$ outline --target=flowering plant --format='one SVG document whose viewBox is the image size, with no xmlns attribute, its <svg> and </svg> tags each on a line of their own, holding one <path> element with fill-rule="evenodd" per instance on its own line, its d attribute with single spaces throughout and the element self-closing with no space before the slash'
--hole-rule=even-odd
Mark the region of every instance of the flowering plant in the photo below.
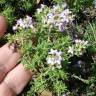
<svg viewBox="0 0 96 96">
<path fill-rule="evenodd" d="M 83 82 L 85 83 L 86 79 L 82 79 L 82 76 L 80 77 L 77 75 L 78 71 L 75 75 L 74 69 L 79 70 L 83 74 L 86 70 L 85 62 L 81 63 L 83 61 L 79 60 L 72 65 L 74 57 L 76 59 L 75 61 L 79 58 L 83 57 L 87 52 L 91 44 L 90 45 L 90 40 L 86 37 L 86 33 L 85 35 L 84 40 L 78 37 L 74 38 L 72 30 L 73 31 L 74 31 L 72 28 L 77 26 L 74 24 L 75 18 L 75 16 L 69 8 L 67 4 L 67 3 L 62 0 L 52 0 L 56 2 L 54 5 L 54 3 L 50 6 L 49 6 L 42 4 L 35 10 L 34 15 L 32 14 L 27 14 L 24 16 L 18 17 L 18 19 L 14 20 L 14 25 L 12 26 L 12 30 L 14 33 L 13 35 L 9 34 L 7 36 L 8 41 L 9 39 L 10 44 L 12 43 L 16 44 L 16 50 L 20 50 L 22 54 L 21 64 L 22 63 L 27 68 L 35 73 L 33 76 L 29 85 L 30 90 L 25 93 L 29 96 L 41 96 L 42 93 L 46 91 L 51 92 L 53 96 L 68 96 L 65 94 L 70 93 L 68 87 L 69 77 L 72 78 L 78 79 Z M 70 63 L 73 70 L 71 74 L 69 71 L 69 67 Z M 21 0 L 18 2 L 23 2 L 24 5 L 26 0 Z M 27 5 L 26 6 L 22 5 L 21 7 L 22 11 Z M 30 7 L 29 9 L 33 7 L 31 6 L 27 6 Z M 31 1 L 29 0 L 29 4 Z"/>
</svg>

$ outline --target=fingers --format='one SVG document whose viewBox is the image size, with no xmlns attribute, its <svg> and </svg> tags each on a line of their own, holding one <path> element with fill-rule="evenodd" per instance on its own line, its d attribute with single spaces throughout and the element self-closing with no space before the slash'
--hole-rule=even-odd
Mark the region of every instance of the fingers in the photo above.
<svg viewBox="0 0 96 96">
<path fill-rule="evenodd" d="M 19 55 L 21 54 L 18 52 L 13 52 L 14 48 L 14 45 L 11 45 L 9 48 L 9 43 L 8 43 L 6 44 L 2 47 L 0 49 L 0 64 L 6 64 L 4 63 L 8 62 L 9 58 L 10 60 L 12 56 L 17 55 L 20 57 Z"/>
<path fill-rule="evenodd" d="M 6 70 L 6 72 L 8 72 L 15 67 L 20 60 L 20 56 L 21 57 L 19 52 L 16 52 L 11 55 L 13 56 L 10 56 L 10 58 L 5 66 Z"/>
<path fill-rule="evenodd" d="M 7 44 L 0 48 L 0 81 L 2 81 L 7 73 L 13 69 L 16 65 L 20 59 L 20 53 L 18 52 L 13 52 L 14 46 L 12 45 L 9 49 L 9 45 L 7 42 Z"/>
<path fill-rule="evenodd" d="M 16 66 L 13 70 L 9 72 L 4 80 L 5 83 L 9 85 L 7 86 L 11 86 L 9 87 L 12 88 L 16 94 L 22 93 L 21 92 L 29 81 L 32 77 L 32 75 L 30 71 L 26 70 L 22 64 L 20 64 Z"/>
<path fill-rule="evenodd" d="M 12 91 L 5 83 L 1 83 L 3 84 L 0 84 L 0 96 L 15 96 L 17 95 L 13 92 L 15 91 Z"/>
<path fill-rule="evenodd" d="M 10 50 L 8 46 L 10 45 L 8 43 L 6 44 L 2 47 L 0 49 L 0 62 L 1 64 L 5 64 L 7 61 L 8 63 L 8 61 L 12 55 L 13 53 L 11 49 Z"/>
</svg>

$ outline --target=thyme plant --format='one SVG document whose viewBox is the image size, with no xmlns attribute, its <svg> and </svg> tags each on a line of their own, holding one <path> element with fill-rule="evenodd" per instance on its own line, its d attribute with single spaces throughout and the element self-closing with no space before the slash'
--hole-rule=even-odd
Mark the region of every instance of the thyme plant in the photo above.
<svg viewBox="0 0 96 96">
<path fill-rule="evenodd" d="M 70 73 L 68 69 L 69 65 L 72 64 L 72 60 L 69 60 L 75 57 L 77 58 L 81 58 L 82 57 L 88 52 L 90 53 L 90 51 L 95 42 L 95 36 L 96 38 L 95 31 L 95 27 L 94 27 L 90 24 L 89 23 L 90 28 L 85 30 L 88 31 L 84 34 L 83 38 L 73 38 L 72 35 L 72 30 L 75 31 L 71 28 L 77 27 L 74 23 L 76 14 L 74 16 L 74 14 L 71 9 L 72 8 L 74 7 L 76 12 L 80 11 L 84 6 L 87 1 L 89 5 L 90 1 L 92 4 L 92 0 L 83 0 L 85 1 L 79 0 L 73 0 L 69 2 L 69 0 L 66 2 L 62 0 L 51 0 L 53 1 L 47 0 L 49 1 L 51 5 L 50 6 L 44 5 L 45 0 L 42 0 L 43 4 L 41 4 L 37 6 L 36 1 L 37 0 L 1 0 L 0 2 L 1 14 L 5 15 L 8 21 L 10 28 L 9 30 L 14 33 L 12 34 L 8 33 L 6 37 L 10 43 L 10 46 L 13 42 L 16 46 L 16 50 L 20 50 L 21 54 L 22 54 L 21 63 L 27 68 L 31 71 L 35 73 L 34 74 L 31 81 L 30 82 L 29 87 L 27 91 L 23 93 L 24 95 L 25 96 L 39 96 L 44 92 L 46 91 L 52 93 L 53 96 L 66 96 L 67 92 L 69 95 L 70 91 L 68 87 L 69 87 L 67 82 L 70 80 L 70 75 L 77 80 L 81 81 L 88 86 L 90 86 L 89 79 L 83 78 L 82 74 L 78 75 L 74 73 Z M 80 63 L 76 63 L 77 65 L 76 66 L 80 69 L 82 69 L 80 73 L 84 72 L 82 70 L 85 68 L 81 62 L 77 61 Z M 93 29 L 90 31 L 94 32 L 91 36 L 88 30 Z M 94 46 L 93 48 L 94 52 L 92 51 L 94 53 L 96 52 L 95 49 L 96 49 Z M 92 39 L 94 41 L 93 45 L 91 43 Z M 76 1 L 80 2 L 78 3 L 78 5 Z M 78 33 L 78 30 L 74 30 L 77 31 Z M 14 6 L 12 5 L 15 4 Z M 94 35 L 94 40 L 93 38 Z"/>
</svg>

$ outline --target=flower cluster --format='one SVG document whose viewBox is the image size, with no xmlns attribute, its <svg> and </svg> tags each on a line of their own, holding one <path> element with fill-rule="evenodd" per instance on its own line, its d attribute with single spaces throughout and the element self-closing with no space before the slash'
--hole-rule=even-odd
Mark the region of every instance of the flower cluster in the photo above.
<svg viewBox="0 0 96 96">
<path fill-rule="evenodd" d="M 15 31 L 19 29 L 23 29 L 30 28 L 32 29 L 34 26 L 34 22 L 32 18 L 33 17 L 31 17 L 27 15 L 24 19 L 21 19 L 20 17 L 19 21 L 18 19 L 16 24 L 17 25 L 13 26 L 13 30 Z"/>
<path fill-rule="evenodd" d="M 49 54 L 46 60 L 47 60 L 47 64 L 53 68 L 55 67 L 59 69 L 61 68 L 61 62 L 63 59 L 61 55 L 62 55 L 62 52 L 60 51 L 55 50 L 51 49 L 49 53 L 47 54 Z"/>
<path fill-rule="evenodd" d="M 88 41 L 80 40 L 81 39 L 77 39 L 76 38 L 75 43 L 73 46 L 69 46 L 68 53 L 72 55 L 73 56 L 74 55 L 78 55 L 76 56 L 81 55 L 86 51 L 86 47 L 88 46 Z"/>
<path fill-rule="evenodd" d="M 45 18 L 42 18 L 42 23 L 44 23 L 46 25 L 56 28 L 60 29 L 58 30 L 62 32 L 66 30 L 68 24 L 71 24 L 74 19 L 74 15 L 72 15 L 72 12 L 67 8 L 67 4 L 65 3 L 61 5 L 58 5 L 60 4 L 55 5 L 51 8 L 49 9 L 47 15 L 43 17 Z M 39 13 L 43 11 L 45 7 L 46 10 L 46 8 L 43 4 L 40 9 L 37 10 L 37 13 Z"/>
</svg>

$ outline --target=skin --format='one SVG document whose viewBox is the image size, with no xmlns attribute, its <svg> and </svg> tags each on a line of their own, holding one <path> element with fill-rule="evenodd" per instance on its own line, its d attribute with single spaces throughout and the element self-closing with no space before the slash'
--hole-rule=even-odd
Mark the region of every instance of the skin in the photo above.
<svg viewBox="0 0 96 96">
<path fill-rule="evenodd" d="M 32 72 L 31 72 L 28 70 L 24 68 L 23 64 L 18 64 L 19 60 L 20 62 L 21 55 L 19 51 L 15 52 L 13 52 L 14 48 L 14 47 L 12 44 L 9 49 L 9 45 L 8 43 L 6 44 L 0 48 L 0 96 L 16 96 L 21 93 L 24 88 L 30 80 L 32 77 Z M 3 36 L 6 31 L 5 29 L 7 28 L 5 23 L 7 22 L 4 19 L 3 21 L 1 24 L 2 18 L 5 19 L 1 16 L 0 17 L 0 36 Z"/>
<path fill-rule="evenodd" d="M 0 37 L 4 35 L 5 32 L 7 32 L 7 21 L 5 17 L 0 15 Z"/>
</svg>

